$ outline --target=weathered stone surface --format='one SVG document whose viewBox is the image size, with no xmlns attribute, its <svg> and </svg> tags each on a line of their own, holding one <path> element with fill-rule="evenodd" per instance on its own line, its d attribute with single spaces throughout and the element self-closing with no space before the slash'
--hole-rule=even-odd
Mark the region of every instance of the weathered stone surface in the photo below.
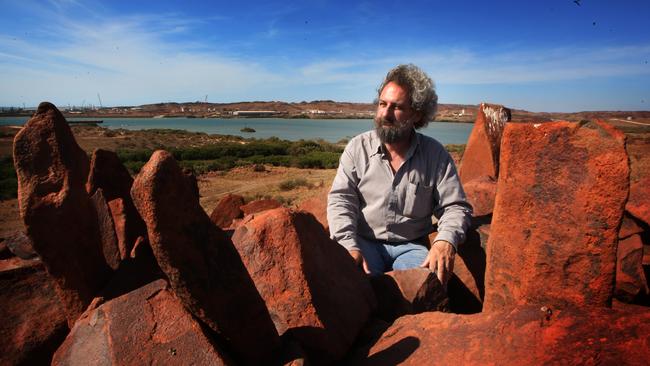
<svg viewBox="0 0 650 366">
<path fill-rule="evenodd" d="M 130 192 L 133 180 L 125 166 L 121 163 L 117 155 L 113 152 L 97 148 L 93 153 L 90 165 L 90 171 L 86 187 L 87 191 L 92 195 L 98 189 L 102 189 L 112 215 L 120 251 L 121 259 L 127 258 L 138 236 L 146 236 L 146 227 L 131 199 Z"/>
<path fill-rule="evenodd" d="M 329 225 L 327 219 L 327 199 L 329 188 L 324 188 L 317 192 L 314 196 L 303 201 L 297 206 L 297 210 L 308 212 L 312 214 L 324 228 L 326 232 L 329 232 Z"/>
<path fill-rule="evenodd" d="M 10 266 L 0 265 L 0 332 L 0 365 L 34 365 L 49 364 L 53 353 L 63 341 L 68 331 L 64 308 L 54 290 L 55 285 L 51 277 L 46 273 L 42 262 L 33 260 L 23 260 L 15 257 Z"/>
<path fill-rule="evenodd" d="M 95 210 L 98 221 L 98 226 L 104 259 L 111 269 L 116 270 L 119 266 L 121 259 L 119 247 L 112 215 L 108 205 L 103 194 L 103 190 L 99 187 L 94 193 L 90 199 Z"/>
<path fill-rule="evenodd" d="M 30 238 L 22 231 L 17 231 L 6 237 L 3 243 L 7 246 L 8 250 L 16 256 L 22 259 L 30 259 L 36 257 L 37 253 L 34 251 L 32 243 Z"/>
<path fill-rule="evenodd" d="M 14 161 L 18 178 L 18 197 L 21 216 L 25 224 L 27 234 L 32 239 L 33 247 L 42 259 L 48 271 L 56 281 L 59 295 L 65 306 L 70 326 L 106 282 L 112 272 L 105 262 L 100 241 L 96 215 L 85 187 L 89 169 L 88 157 L 77 144 L 64 118 L 54 105 L 45 102 L 40 104 L 36 113 L 14 138 Z"/>
<path fill-rule="evenodd" d="M 448 311 L 449 300 L 443 287 L 435 274 L 424 268 L 412 268 L 414 269 L 390 271 L 378 276 L 371 277 L 371 283 L 376 295 L 378 306 L 377 314 L 380 318 L 391 322 L 400 316 L 408 314 L 415 314 L 427 311 Z"/>
<path fill-rule="evenodd" d="M 200 205 L 196 182 L 182 172 L 177 163 L 167 151 L 156 151 L 135 180 L 131 192 L 135 205 L 146 223 L 150 245 L 160 267 L 167 276 L 175 293 L 189 310 L 225 340 L 240 362 L 259 365 L 270 359 L 279 343 L 279 338 L 264 303 L 233 245 L 220 228 L 215 226 Z"/>
<path fill-rule="evenodd" d="M 604 308 L 568 308 L 561 310 L 551 310 L 550 317 L 537 306 L 525 306 L 506 311 L 499 311 L 469 315 L 458 315 L 434 312 L 406 316 L 397 320 L 371 349 L 369 355 L 351 364 L 368 365 L 480 365 L 484 364 L 509 365 L 643 365 L 650 357 L 650 311 L 620 311 Z"/>
<path fill-rule="evenodd" d="M 566 122 L 536 124 L 508 124 L 503 135 L 501 155 L 501 167 L 490 237 L 488 243 L 484 310 L 492 310 L 520 304 L 548 304 L 552 306 L 575 304 L 581 306 L 607 306 L 611 301 L 615 276 L 617 235 L 628 190 L 628 166 L 623 134 L 604 122 L 583 124 Z"/>
<path fill-rule="evenodd" d="M 645 134 L 633 135 L 627 135 L 626 148 L 629 156 L 630 170 L 630 189 L 629 198 L 625 209 L 647 225 L 650 225 L 650 177 L 648 173 L 650 170 L 650 139 Z"/>
<path fill-rule="evenodd" d="M 185 310 L 181 303 L 168 289 L 165 280 L 158 280 L 136 290 L 107 302 L 85 312 L 77 322 L 64 342 L 53 357 L 52 365 L 221 365 L 232 364 L 222 351 L 214 346 L 203 331 L 200 324 Z"/>
<path fill-rule="evenodd" d="M 495 178 L 490 176 L 485 175 L 485 176 L 478 177 L 470 181 L 463 184 L 463 188 L 469 202 L 473 208 L 473 216 L 483 216 L 491 214 L 493 211 L 495 198 L 496 196 L 497 182 Z"/>
<path fill-rule="evenodd" d="M 511 113 L 509 109 L 499 105 L 481 103 L 474 126 L 470 135 L 464 152 L 459 170 L 459 175 L 463 185 L 476 178 L 486 176 L 497 179 L 499 168 L 499 152 L 502 135 L 506 124 L 511 119 Z"/>
<path fill-rule="evenodd" d="M 354 264 L 346 250 L 329 239 L 328 235 L 312 215 L 301 212 L 292 212 L 284 207 L 257 214 L 237 229 L 233 236 L 233 240 L 259 292 L 264 299 L 277 329 L 280 334 L 296 340 L 318 360 L 337 360 L 345 354 L 376 305 L 374 295 L 368 279 Z"/>
<path fill-rule="evenodd" d="M 642 264 L 643 258 L 643 244 L 639 234 L 635 234 L 627 238 L 618 241 L 617 256 L 615 294 L 618 299 L 627 302 L 633 302 L 637 296 L 650 294 L 648 283 Z"/>
<path fill-rule="evenodd" d="M 480 228 L 487 225 L 483 225 L 478 228 L 473 227 L 479 223 L 475 223 L 468 231 L 465 243 L 460 245 L 456 254 L 454 263 L 453 274 L 447 285 L 447 291 L 449 299 L 449 311 L 455 313 L 469 314 L 481 312 L 485 291 L 485 287 L 484 283 L 485 279 L 486 257 L 485 250 L 481 243 L 487 238 L 482 238 L 479 232 Z M 434 239 L 436 234 L 435 232 L 429 235 L 430 240 Z"/>
<path fill-rule="evenodd" d="M 245 215 L 253 214 L 272 209 L 280 207 L 281 203 L 276 200 L 272 199 L 263 199 L 259 200 L 256 200 L 249 203 L 240 207 L 244 214 Z"/>
<path fill-rule="evenodd" d="M 210 218 L 214 224 L 223 229 L 229 228 L 234 219 L 243 218 L 243 212 L 240 207 L 244 205 L 244 199 L 242 196 L 234 194 L 228 194 L 222 198 L 212 212 Z"/>
<path fill-rule="evenodd" d="M 620 229 L 618 235 L 619 239 L 626 238 L 635 234 L 642 233 L 644 231 L 635 218 L 630 215 L 626 212 L 624 215 Z"/>
</svg>

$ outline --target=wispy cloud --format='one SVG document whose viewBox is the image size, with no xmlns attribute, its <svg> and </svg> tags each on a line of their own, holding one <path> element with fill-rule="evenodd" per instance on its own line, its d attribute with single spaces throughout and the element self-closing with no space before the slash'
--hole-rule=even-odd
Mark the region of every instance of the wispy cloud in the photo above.
<svg viewBox="0 0 650 366">
<path fill-rule="evenodd" d="M 250 36 L 229 40 L 228 46 L 223 47 L 199 29 L 207 24 L 228 20 L 227 16 L 190 17 L 180 13 L 111 15 L 102 14 L 75 0 L 51 0 L 49 11 L 41 6 L 36 13 L 41 25 L 31 35 L 25 35 L 5 30 L 0 36 L 0 104 L 35 104 L 41 100 L 77 104 L 100 93 L 105 104 L 138 104 L 172 100 L 177 101 L 199 100 L 207 93 L 212 101 L 259 100 L 285 99 L 300 100 L 310 98 L 365 101 L 372 100 L 375 88 L 388 69 L 400 63 L 416 63 L 428 72 L 438 84 L 455 85 L 506 85 L 628 76 L 650 76 L 650 68 L 644 61 L 650 59 L 650 44 L 592 47 L 525 48 L 507 44 L 499 47 L 477 46 L 412 46 L 408 49 L 391 45 L 384 48 L 378 40 L 376 47 L 354 47 L 354 41 L 337 39 L 326 45 L 331 53 L 303 56 L 298 53 L 279 57 L 227 50 L 237 49 L 234 45 L 246 44 L 246 50 L 253 49 L 290 33 L 282 29 L 276 20 L 278 16 L 292 14 L 293 8 L 279 9 L 277 14 L 270 14 L 265 33 L 251 32 Z M 338 26 L 348 32 L 348 26 L 326 25 L 323 29 L 335 33 Z M 70 9 L 76 9 L 86 16 L 68 16 Z"/>
</svg>

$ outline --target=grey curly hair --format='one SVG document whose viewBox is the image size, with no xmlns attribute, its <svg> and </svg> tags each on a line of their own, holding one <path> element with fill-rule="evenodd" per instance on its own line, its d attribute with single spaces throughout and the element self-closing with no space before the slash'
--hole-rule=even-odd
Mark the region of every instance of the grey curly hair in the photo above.
<svg viewBox="0 0 650 366">
<path fill-rule="evenodd" d="M 380 96 L 385 86 L 390 82 L 394 82 L 402 87 L 407 89 L 411 100 L 411 107 L 422 115 L 420 119 L 414 122 L 414 127 L 417 129 L 427 126 L 430 120 L 434 118 L 437 111 L 438 101 L 438 97 L 435 91 L 435 85 L 429 76 L 418 67 L 412 64 L 405 64 L 397 66 L 388 72 L 384 80 L 378 89 L 378 96 Z"/>
</svg>

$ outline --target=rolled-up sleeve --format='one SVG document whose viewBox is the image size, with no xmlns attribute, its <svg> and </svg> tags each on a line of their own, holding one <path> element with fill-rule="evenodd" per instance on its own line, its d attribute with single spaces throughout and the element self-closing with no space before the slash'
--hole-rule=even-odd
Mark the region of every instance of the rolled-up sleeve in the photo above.
<svg viewBox="0 0 650 366">
<path fill-rule="evenodd" d="M 360 200 L 357 186 L 359 179 L 355 167 L 355 163 L 350 151 L 350 145 L 348 145 L 341 156 L 337 173 L 328 196 L 327 215 L 331 238 L 348 250 L 359 250 L 356 239 L 357 227 L 357 223 L 360 207 Z"/>
<path fill-rule="evenodd" d="M 443 240 L 452 244 L 457 251 L 458 246 L 465 241 L 466 233 L 470 225 L 472 212 L 472 206 L 468 203 L 453 161 L 447 152 L 445 151 L 439 155 L 440 160 L 434 205 L 434 215 L 438 220 L 438 234 L 435 240 Z"/>
</svg>

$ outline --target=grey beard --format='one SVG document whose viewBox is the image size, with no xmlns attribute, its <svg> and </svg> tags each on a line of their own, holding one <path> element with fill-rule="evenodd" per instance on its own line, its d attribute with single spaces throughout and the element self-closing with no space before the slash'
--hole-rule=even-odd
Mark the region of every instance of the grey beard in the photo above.
<svg viewBox="0 0 650 366">
<path fill-rule="evenodd" d="M 412 128 L 409 126 L 396 126 L 384 127 L 382 121 L 377 121 L 375 124 L 375 130 L 380 139 L 381 143 L 395 143 L 409 138 L 412 131 Z"/>
</svg>

